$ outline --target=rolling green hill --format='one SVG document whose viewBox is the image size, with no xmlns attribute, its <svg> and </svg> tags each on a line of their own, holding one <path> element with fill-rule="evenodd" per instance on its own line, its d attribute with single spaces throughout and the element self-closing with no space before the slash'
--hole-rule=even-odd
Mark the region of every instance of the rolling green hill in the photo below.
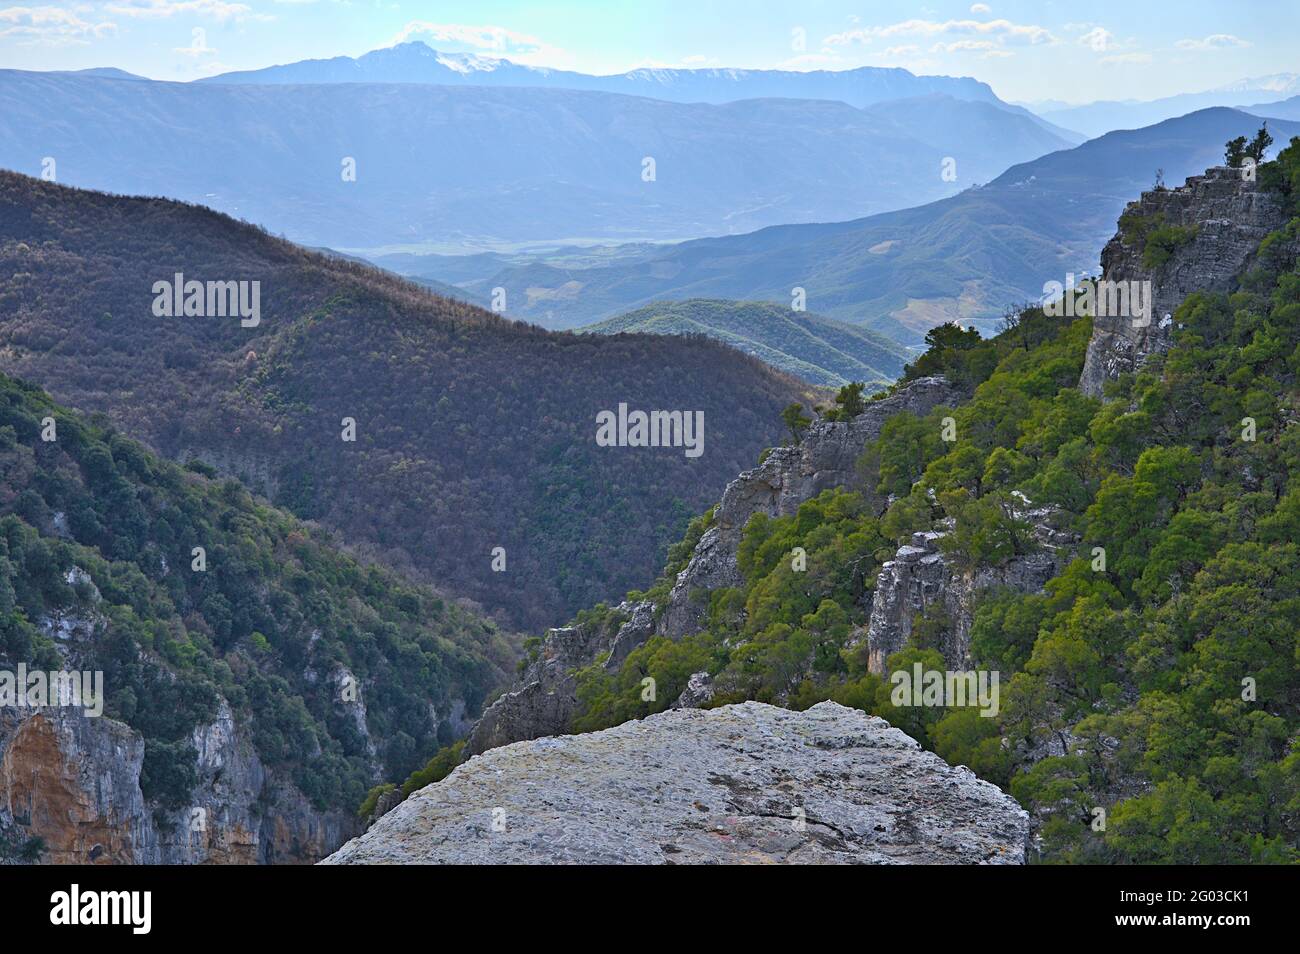
<svg viewBox="0 0 1300 954">
<path fill-rule="evenodd" d="M 680 302 L 659 302 L 578 330 L 585 333 L 610 334 L 633 332 L 668 335 L 700 335 L 722 341 L 815 385 L 837 387 L 855 380 L 871 385 L 887 384 L 898 377 L 910 355 L 907 349 L 875 332 L 770 302 L 741 302 L 705 299 L 694 299 Z"/>
</svg>

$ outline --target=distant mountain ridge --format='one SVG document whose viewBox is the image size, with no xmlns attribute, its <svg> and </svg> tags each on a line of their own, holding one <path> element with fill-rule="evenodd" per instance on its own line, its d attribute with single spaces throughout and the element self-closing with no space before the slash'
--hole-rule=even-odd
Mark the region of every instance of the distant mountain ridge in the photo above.
<svg viewBox="0 0 1300 954">
<path fill-rule="evenodd" d="M 312 59 L 254 70 L 229 72 L 195 81 L 214 84 L 420 83 L 446 85 L 517 86 L 603 91 L 687 103 L 695 102 L 719 104 L 754 98 L 833 99 L 861 107 L 885 101 L 939 94 L 962 100 L 987 103 L 1007 111 L 1024 115 L 1053 134 L 1076 143 L 1084 137 L 1000 99 L 988 84 L 973 78 L 914 74 L 904 68 L 866 67 L 838 71 L 717 68 L 642 68 L 611 75 L 597 75 L 525 65 L 481 54 L 439 52 L 421 41 L 410 41 L 355 57 Z"/>
<path fill-rule="evenodd" d="M 101 67 L 78 70 L 56 71 L 59 75 L 64 75 L 124 80 L 132 80 L 150 82 L 150 80 L 146 77 L 113 67 Z"/>
<path fill-rule="evenodd" d="M 39 175 L 42 156 L 57 159 L 57 181 L 124 194 L 164 195 L 217 208 L 308 244 L 355 250 L 410 247 L 462 251 L 528 242 L 591 240 L 641 241 L 740 233 L 776 223 L 829 221 L 898 208 L 952 194 L 966 183 L 986 181 L 1010 165 L 1069 144 L 1026 114 L 938 95 L 914 100 L 906 111 L 876 112 L 833 100 L 751 99 L 723 104 L 680 103 L 592 90 L 407 84 L 267 85 L 168 83 L 0 69 L 0 166 Z M 214 130 L 232 149 L 213 148 Z M 955 160 L 954 177 L 942 172 L 947 158 Z"/>
<path fill-rule="evenodd" d="M 460 274 L 457 283 L 470 290 L 501 286 L 510 294 L 525 287 L 539 304 L 552 289 L 566 288 L 567 320 L 598 321 L 661 299 L 710 298 L 787 301 L 794 286 L 805 288 L 809 311 L 872 328 L 908 346 L 920 346 L 925 330 L 944 321 L 975 322 L 989 331 L 1008 304 L 1039 299 L 1044 282 L 1096 270 L 1100 253 L 1129 197 L 1149 188 L 1159 168 L 1171 185 L 1222 161 L 1224 141 L 1238 135 L 1252 136 L 1260 118 L 1234 109 L 1207 109 L 1140 130 L 1118 132 L 1012 167 L 989 184 L 931 204 L 846 222 L 772 227 L 744 235 L 695 240 L 673 245 L 629 263 L 589 269 L 563 269 L 541 264 L 511 265 L 474 280 Z M 1269 125 L 1279 145 L 1300 132 L 1299 123 L 1274 119 Z M 544 321 L 546 308 L 526 303 L 513 311 L 514 317 Z"/>
<path fill-rule="evenodd" d="M 1282 73 L 1268 76 L 1242 80 L 1203 92 L 1180 94 L 1149 101 L 1102 101 L 1059 109 L 1045 109 L 1038 114 L 1044 119 L 1078 131 L 1090 137 L 1095 137 L 1114 130 L 1140 128 L 1206 108 L 1217 107 L 1247 108 L 1269 98 L 1268 94 L 1285 97 L 1300 93 L 1300 74 Z"/>
<path fill-rule="evenodd" d="M 799 72 L 778 70 L 643 68 L 623 73 L 601 76 L 515 63 L 507 59 L 478 54 L 441 52 L 420 41 L 411 41 L 376 50 L 355 58 L 346 56 L 306 60 L 254 70 L 227 72 L 195 81 L 206 84 L 286 84 L 360 82 L 553 87 L 614 92 L 682 102 L 723 103 L 745 98 L 836 98 L 860 106 L 883 100 L 936 92 L 976 101 L 1001 102 L 987 84 L 969 77 L 918 76 L 902 68 L 863 67 L 855 70 Z"/>
<path fill-rule="evenodd" d="M 1292 120 L 1300 120 L 1300 94 L 1275 102 L 1257 104 L 1244 108 L 1250 113 L 1263 117 L 1273 117 Z"/>
<path fill-rule="evenodd" d="M 870 389 L 890 383 L 899 377 L 912 353 L 895 342 L 872 331 L 771 302 L 759 302 L 698 299 L 657 303 L 578 330 L 584 333 L 615 334 L 631 332 L 680 335 L 695 334 L 718 339 L 814 385 L 836 387 L 855 381 L 866 383 Z"/>
<path fill-rule="evenodd" d="M 1217 87 L 1215 92 L 1270 92 L 1287 96 L 1300 94 L 1300 73 L 1286 72 L 1257 77 L 1247 78 Z"/>
</svg>

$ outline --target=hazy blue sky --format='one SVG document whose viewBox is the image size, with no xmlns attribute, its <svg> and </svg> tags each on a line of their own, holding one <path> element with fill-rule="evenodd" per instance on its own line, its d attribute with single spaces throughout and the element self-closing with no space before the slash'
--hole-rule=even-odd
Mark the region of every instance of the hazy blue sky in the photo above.
<svg viewBox="0 0 1300 954">
<path fill-rule="evenodd" d="M 742 0 L 458 0 L 451 2 L 348 0 L 81 0 L 53 3 L 0 0 L 0 68 L 65 69 L 112 65 L 160 79 L 182 79 L 309 58 L 359 54 L 406 39 L 421 39 L 442 50 L 479 52 L 533 64 L 604 73 L 644 66 L 721 66 L 843 69 L 862 65 L 903 66 L 916 72 L 970 75 L 989 82 L 1003 98 L 1021 100 L 1056 98 L 1079 102 L 1102 98 L 1148 98 L 1215 87 L 1246 77 L 1300 70 L 1300 2 L 1293 0 L 1102 0 L 1098 2 L 874 2 Z"/>
</svg>

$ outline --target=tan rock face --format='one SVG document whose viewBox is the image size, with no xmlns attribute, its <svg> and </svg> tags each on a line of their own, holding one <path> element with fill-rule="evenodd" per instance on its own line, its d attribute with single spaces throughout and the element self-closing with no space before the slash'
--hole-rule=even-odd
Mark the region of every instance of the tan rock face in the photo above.
<svg viewBox="0 0 1300 954">
<path fill-rule="evenodd" d="M 265 769 L 227 706 L 222 705 L 214 722 L 195 728 L 193 735 L 198 780 L 187 805 L 166 811 L 147 801 L 139 785 L 144 756 L 144 739 L 127 725 L 106 717 L 91 718 L 72 708 L 0 709 L 0 829 L 45 843 L 42 862 L 64 864 L 205 864 L 312 863 L 326 856 L 360 828 L 356 819 L 344 813 L 316 811 L 299 792 Z"/>
<path fill-rule="evenodd" d="M 204 858 L 204 863 L 225 865 L 234 864 L 240 865 L 258 863 L 259 839 L 257 833 L 237 824 L 227 829 L 211 829 L 205 832 L 191 833 L 191 840 L 197 850 Z"/>
<path fill-rule="evenodd" d="M 576 863 L 1023 864 L 1029 819 L 1014 800 L 964 767 L 951 767 L 881 719 L 827 701 L 801 713 L 754 702 L 708 710 L 672 710 L 600 732 L 515 743 L 470 759 L 445 779 L 414 794 L 326 860 L 327 864 L 388 863 Z"/>
<path fill-rule="evenodd" d="M 46 842 L 45 860 L 55 864 L 130 863 L 135 860 L 135 833 L 131 829 L 131 819 L 92 787 L 96 779 L 68 748 L 67 727 L 42 714 L 37 714 L 20 724 L 0 760 L 0 798 L 8 812 Z M 115 739 L 127 765 L 134 766 L 136 773 L 143 756 L 143 744 L 126 736 Z"/>
</svg>

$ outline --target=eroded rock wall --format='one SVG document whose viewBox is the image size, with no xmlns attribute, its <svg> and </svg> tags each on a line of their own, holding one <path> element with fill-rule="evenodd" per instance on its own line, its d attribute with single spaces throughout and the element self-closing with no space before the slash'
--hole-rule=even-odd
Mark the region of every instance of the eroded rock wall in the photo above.
<svg viewBox="0 0 1300 954">
<path fill-rule="evenodd" d="M 1118 232 L 1102 250 L 1102 279 L 1114 282 L 1151 282 L 1152 295 L 1150 319 L 1114 315 L 1096 317 L 1079 388 L 1092 397 L 1101 397 L 1104 383 L 1141 367 L 1150 355 L 1167 350 L 1177 307 L 1194 291 L 1232 291 L 1249 265 L 1262 239 L 1287 222 L 1281 197 L 1244 178 L 1240 169 L 1215 166 L 1201 176 L 1190 177 L 1182 187 L 1149 191 L 1126 207 L 1125 215 L 1135 214 L 1150 222 L 1196 229 L 1195 238 L 1174 250 L 1168 262 L 1156 269 L 1146 267 L 1137 239 Z"/>
<path fill-rule="evenodd" d="M 869 402 L 863 414 L 849 422 L 817 422 L 808 428 L 799 446 L 773 448 L 762 463 L 729 483 L 715 512 L 713 525 L 703 536 L 685 569 L 679 574 L 658 627 L 659 633 L 676 639 L 701 629 L 710 590 L 741 585 L 737 553 L 743 529 L 751 517 L 760 512 L 772 517 L 794 514 L 800 505 L 828 489 L 864 490 L 864 480 L 856 465 L 867 444 L 877 439 L 886 420 L 903 410 L 921 416 L 937 406 L 959 400 L 961 395 L 940 376 L 915 380 L 886 399 Z"/>
<path fill-rule="evenodd" d="M 948 624 L 941 650 L 948 670 L 966 670 L 971 667 L 970 642 L 976 603 L 981 593 L 1004 588 L 1023 593 L 1036 593 L 1061 572 L 1077 548 L 1077 536 L 1054 526 L 1056 514 L 1051 508 L 1027 509 L 1021 516 L 1030 522 L 1035 549 L 996 566 L 981 566 L 971 571 L 958 565 L 942 549 L 943 530 L 916 533 L 896 553 L 894 559 L 883 563 L 870 599 L 869 623 L 860 637 L 867 642 L 869 671 L 885 675 L 889 656 L 907 647 L 917 617 L 938 611 Z"/>
<path fill-rule="evenodd" d="M 117 719 L 86 716 L 78 707 L 0 708 L 0 826 L 13 838 L 38 838 L 44 843 L 43 862 L 62 864 L 199 864 L 309 863 L 320 859 L 360 829 L 351 813 L 317 811 L 291 784 L 264 767 L 246 733 L 223 700 L 213 722 L 194 728 L 189 741 L 195 752 L 196 783 L 183 807 L 163 808 L 147 800 L 140 784 L 146 746 L 141 735 Z"/>
</svg>

